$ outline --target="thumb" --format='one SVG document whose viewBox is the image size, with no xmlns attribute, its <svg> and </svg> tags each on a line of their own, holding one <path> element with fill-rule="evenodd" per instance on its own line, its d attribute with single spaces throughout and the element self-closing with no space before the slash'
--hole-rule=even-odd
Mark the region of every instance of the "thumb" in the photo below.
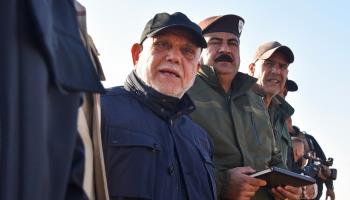
<svg viewBox="0 0 350 200">
<path fill-rule="evenodd" d="M 239 172 L 243 174 L 250 174 L 255 172 L 255 170 L 249 166 L 244 166 L 246 167 L 239 167 Z"/>
<path fill-rule="evenodd" d="M 250 180 L 250 184 L 252 185 L 262 187 L 260 186 L 264 186 L 268 183 L 266 181 L 261 179 L 250 177 L 249 176 Z"/>
</svg>

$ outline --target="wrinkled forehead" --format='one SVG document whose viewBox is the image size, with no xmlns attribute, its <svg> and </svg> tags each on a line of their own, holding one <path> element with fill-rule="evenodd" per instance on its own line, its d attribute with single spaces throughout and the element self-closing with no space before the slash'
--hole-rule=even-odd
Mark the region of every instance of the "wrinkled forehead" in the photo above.
<svg viewBox="0 0 350 200">
<path fill-rule="evenodd" d="M 301 138 L 297 137 L 293 137 L 292 140 L 293 144 L 298 144 L 302 146 L 304 146 L 304 142 Z"/>
</svg>

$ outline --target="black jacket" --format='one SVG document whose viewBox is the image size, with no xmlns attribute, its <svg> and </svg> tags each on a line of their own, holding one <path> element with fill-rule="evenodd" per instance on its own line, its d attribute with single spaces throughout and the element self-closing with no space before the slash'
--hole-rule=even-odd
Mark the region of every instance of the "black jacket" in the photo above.
<svg viewBox="0 0 350 200">
<path fill-rule="evenodd" d="M 148 87 L 131 72 L 124 87 L 114 87 L 105 95 L 101 97 L 102 127 L 102 134 L 105 157 L 108 186 L 111 199 L 123 199 L 132 198 L 162 200 L 172 200 L 191 199 L 196 200 L 215 199 L 215 188 L 214 167 L 212 162 L 213 146 L 206 133 L 187 116 L 194 108 L 193 103 L 186 94 L 180 99 L 163 95 Z"/>
<path fill-rule="evenodd" d="M 0 41 L 1 45 L 0 52 L 0 175 L 0 199 L 9 200 L 29 199 L 44 200 L 83 199 L 83 194 L 76 182 L 81 182 L 83 170 L 78 163 L 84 162 L 82 145 L 77 136 L 77 110 L 81 103 L 81 91 L 92 91 L 99 92 L 103 89 L 89 56 L 80 38 L 73 0 L 11 0 L 9 1 L 0 1 Z"/>
</svg>

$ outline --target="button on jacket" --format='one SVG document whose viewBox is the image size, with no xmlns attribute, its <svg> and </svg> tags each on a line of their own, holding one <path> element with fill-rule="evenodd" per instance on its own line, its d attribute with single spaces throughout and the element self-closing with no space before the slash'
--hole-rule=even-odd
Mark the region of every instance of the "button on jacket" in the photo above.
<svg viewBox="0 0 350 200">
<path fill-rule="evenodd" d="M 224 194 L 226 189 L 228 177 L 227 176 L 227 170 L 235 167 L 250 166 L 256 170 L 262 170 L 272 165 L 282 165 L 281 157 L 279 153 L 275 152 L 276 147 L 272 128 L 267 110 L 261 97 L 251 90 L 252 86 L 255 85 L 256 79 L 242 73 L 238 73 L 232 83 L 230 92 L 226 93 L 221 86 L 212 67 L 206 66 L 202 66 L 193 87 L 190 89 L 189 94 L 191 98 L 195 103 L 196 109 L 191 115 L 194 121 L 203 127 L 213 139 L 215 149 L 214 154 L 214 161 L 216 168 L 217 181 L 218 187 L 217 189 L 220 196 Z M 260 190 L 257 195 L 261 195 L 267 197 L 257 199 L 267 199 L 268 193 Z"/>
<path fill-rule="evenodd" d="M 187 116 L 194 108 L 193 103 L 186 94 L 180 99 L 163 95 L 145 85 L 133 72 L 129 76 L 124 86 L 112 88 L 108 93 L 101 98 L 102 120 L 102 136 L 105 156 L 107 180 L 111 199 L 123 199 L 132 198 L 162 200 L 180 200 L 185 199 L 196 200 L 215 199 L 215 174 L 212 160 L 213 146 L 206 133 Z"/>
</svg>

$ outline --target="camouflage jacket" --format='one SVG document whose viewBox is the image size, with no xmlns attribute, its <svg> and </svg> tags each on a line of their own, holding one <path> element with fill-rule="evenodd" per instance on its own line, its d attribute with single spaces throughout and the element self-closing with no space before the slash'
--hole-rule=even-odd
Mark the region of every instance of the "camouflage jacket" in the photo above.
<svg viewBox="0 0 350 200">
<path fill-rule="evenodd" d="M 286 164 L 287 157 L 288 155 L 288 151 L 291 150 L 292 145 L 291 144 L 291 139 L 289 133 L 287 124 L 286 119 L 291 116 L 294 112 L 294 110 L 292 106 L 284 99 L 278 95 L 272 98 L 272 100 L 268 110 L 269 110 L 270 117 L 274 132 L 277 146 L 280 149 L 282 157 L 284 164 Z"/>
<path fill-rule="evenodd" d="M 268 113 L 262 98 L 250 89 L 255 85 L 256 79 L 245 74 L 239 72 L 236 76 L 232 83 L 230 92 L 226 93 L 221 86 L 212 67 L 206 66 L 202 66 L 193 86 L 189 92 L 190 96 L 195 103 L 196 109 L 191 115 L 192 119 L 204 128 L 212 138 L 214 143 L 214 163 L 216 167 L 217 191 L 220 199 L 225 192 L 228 180 L 227 171 L 232 168 L 244 166 L 250 166 L 256 170 L 260 170 L 265 169 L 271 165 L 276 166 L 283 166 L 281 156 L 277 151 L 273 132 Z M 266 190 L 259 190 L 255 199 L 271 199 Z"/>
</svg>

